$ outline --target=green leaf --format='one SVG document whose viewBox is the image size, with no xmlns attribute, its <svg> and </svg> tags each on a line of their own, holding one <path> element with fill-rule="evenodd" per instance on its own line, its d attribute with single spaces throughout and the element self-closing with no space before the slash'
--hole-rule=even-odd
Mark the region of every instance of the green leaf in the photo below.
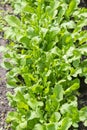
<svg viewBox="0 0 87 130">
<path fill-rule="evenodd" d="M 79 115 L 80 121 L 84 121 L 87 120 L 87 106 L 84 107 L 80 110 Z"/>
<path fill-rule="evenodd" d="M 60 113 L 56 112 L 54 112 L 51 117 L 50 120 L 52 122 L 58 122 L 59 121 L 61 117 Z"/>
<path fill-rule="evenodd" d="M 31 120 L 28 120 L 27 125 L 28 125 L 28 129 L 33 129 L 36 124 L 39 123 L 38 118 L 35 118 Z"/>
<path fill-rule="evenodd" d="M 27 121 L 23 121 L 25 122 L 20 123 L 19 127 L 23 129 L 26 129 L 27 127 Z"/>
<path fill-rule="evenodd" d="M 63 19 L 63 17 L 66 11 L 67 7 L 66 3 L 65 5 L 64 3 L 62 6 L 61 5 L 58 13 L 58 17 L 57 20 L 59 24 L 60 24 Z"/>
<path fill-rule="evenodd" d="M 7 69 L 9 69 L 13 68 L 13 67 L 12 63 L 5 61 L 4 60 L 4 64 L 2 64 L 3 67 Z"/>
<path fill-rule="evenodd" d="M 73 66 L 76 67 L 74 68 L 79 67 L 80 61 L 81 60 L 75 60 L 73 63 Z"/>
<path fill-rule="evenodd" d="M 54 86 L 53 92 L 53 96 L 54 94 L 58 100 L 61 101 L 63 98 L 63 91 L 64 93 L 62 86 L 63 85 L 57 84 Z"/>
<path fill-rule="evenodd" d="M 30 80 L 29 74 L 25 73 L 23 76 L 25 82 L 27 86 L 31 86 L 31 78 Z"/>
<path fill-rule="evenodd" d="M 80 20 L 79 20 L 77 25 L 73 32 L 73 33 L 77 33 L 78 35 L 78 32 L 82 30 L 82 27 L 86 26 L 87 22 L 87 19 L 82 20 L 84 19 Z"/>
<path fill-rule="evenodd" d="M 67 130 L 71 127 L 72 123 L 72 121 L 69 117 L 65 117 L 62 121 L 61 126 L 58 130 Z"/>
<path fill-rule="evenodd" d="M 49 123 L 46 127 L 47 129 L 45 130 L 56 130 L 55 125 L 51 123 Z"/>
<path fill-rule="evenodd" d="M 9 78 L 11 79 L 7 79 L 7 87 L 9 88 L 13 88 L 17 86 L 16 83 L 16 79 L 12 78 L 14 79 Z"/>
<path fill-rule="evenodd" d="M 72 93 L 72 92 L 77 90 L 79 87 L 79 82 L 80 84 L 79 79 L 75 79 L 73 84 L 67 89 L 65 90 L 65 94 Z"/>
<path fill-rule="evenodd" d="M 50 52 L 50 53 L 58 56 L 60 53 L 60 49 L 57 47 L 55 47 L 51 49 Z"/>
<path fill-rule="evenodd" d="M 23 130 L 20 126 L 21 125 L 15 126 L 16 128 L 16 130 L 20 130 L 18 129 Z"/>
<path fill-rule="evenodd" d="M 42 130 L 46 130 L 46 127 L 45 126 L 40 124 L 36 124 L 33 130 L 40 130 L 38 129 Z"/>
<path fill-rule="evenodd" d="M 6 122 L 9 123 L 12 121 L 14 121 L 19 122 L 20 120 L 20 115 L 16 112 L 9 112 L 6 119 Z"/>
<path fill-rule="evenodd" d="M 75 47 L 74 46 L 70 46 L 70 48 L 68 49 L 63 57 L 67 64 L 67 62 L 69 62 L 68 58 L 72 56 L 73 56 L 73 51 L 74 53 Z"/>
<path fill-rule="evenodd" d="M 79 43 L 81 45 L 87 41 L 87 34 L 85 30 L 84 30 L 82 31 L 81 31 L 77 37 L 78 37 Z"/>
<path fill-rule="evenodd" d="M 5 17 L 6 22 L 11 26 L 13 27 L 17 27 L 20 28 L 21 24 L 20 20 L 18 19 L 20 18 L 16 18 L 18 17 L 11 15 L 13 16 L 9 15 Z"/>
<path fill-rule="evenodd" d="M 76 77 L 77 77 L 77 75 L 82 73 L 82 68 L 79 67 L 74 70 L 74 74 L 71 76 Z"/>
<path fill-rule="evenodd" d="M 28 105 L 21 101 L 17 104 L 17 107 L 20 109 L 30 110 L 29 109 Z"/>
<path fill-rule="evenodd" d="M 67 115 L 69 116 L 71 114 L 70 118 L 72 116 L 73 117 L 74 110 L 76 114 L 77 112 L 77 108 L 76 110 L 77 106 L 77 100 L 76 99 L 72 99 L 74 100 L 69 103 L 66 103 L 61 106 L 60 111 L 62 115 L 68 114 Z M 75 117 L 76 119 L 76 116 Z"/>
<path fill-rule="evenodd" d="M 48 31 L 48 29 L 46 28 L 42 28 L 41 27 L 40 32 L 43 36 L 43 39 L 45 37 Z"/>
<path fill-rule="evenodd" d="M 84 126 L 87 127 L 87 119 L 84 123 Z"/>
<path fill-rule="evenodd" d="M 70 22 L 65 22 L 61 24 L 61 28 L 62 27 L 66 28 L 71 29 L 75 28 L 75 22 L 73 21 L 68 21 Z"/>
<path fill-rule="evenodd" d="M 81 53 L 81 54 L 85 55 L 83 54 L 87 54 L 87 44 L 85 44 L 81 46 L 80 45 L 79 50 Z"/>
<path fill-rule="evenodd" d="M 36 101 L 36 99 L 30 99 L 28 102 L 29 107 L 30 107 L 35 110 L 38 106 L 43 106 L 43 102 L 41 101 Z"/>
<path fill-rule="evenodd" d="M 77 0 L 71 0 L 68 8 L 66 12 L 66 16 L 68 17 L 73 13 L 75 9 L 77 4 Z"/>
<path fill-rule="evenodd" d="M 22 37 L 20 40 L 20 41 L 24 46 L 25 47 L 29 47 L 30 41 L 28 37 Z"/>
<path fill-rule="evenodd" d="M 23 8 L 22 12 L 23 11 L 27 13 L 32 13 L 30 14 L 34 13 L 34 10 L 31 6 L 27 5 Z"/>
<path fill-rule="evenodd" d="M 24 96 L 20 90 L 19 89 L 17 90 L 16 91 L 14 99 L 16 102 L 20 103 L 21 101 L 25 103 L 26 105 L 26 101 L 24 97 Z"/>
</svg>

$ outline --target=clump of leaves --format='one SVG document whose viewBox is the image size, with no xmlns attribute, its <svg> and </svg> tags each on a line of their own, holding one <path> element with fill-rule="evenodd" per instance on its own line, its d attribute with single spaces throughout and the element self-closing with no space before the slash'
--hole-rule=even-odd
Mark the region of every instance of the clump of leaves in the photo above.
<svg viewBox="0 0 87 130">
<path fill-rule="evenodd" d="M 80 82 L 78 76 L 85 76 L 85 83 L 87 78 L 87 61 L 86 59 L 82 61 L 81 59 L 83 55 L 87 56 L 87 31 L 82 29 L 87 23 L 87 9 L 83 8 L 84 9 L 78 9 L 79 0 L 34 0 L 23 0 L 15 1 L 11 1 L 14 8 L 14 15 L 6 15 L 5 20 L 8 26 L 4 26 L 5 38 L 11 41 L 7 47 L 5 53 L 4 58 L 4 62 L 3 66 L 8 70 L 7 75 L 7 87 L 11 87 L 14 88 L 14 94 L 8 93 L 8 97 L 10 105 L 16 109 L 9 113 L 7 118 L 7 122 L 11 124 L 12 130 L 68 130 L 72 126 L 78 129 L 78 122 L 83 121 L 85 126 L 87 125 L 87 106 L 78 111 L 78 106 L 77 99 L 76 95 L 78 94 L 78 89 L 80 86 Z"/>
</svg>

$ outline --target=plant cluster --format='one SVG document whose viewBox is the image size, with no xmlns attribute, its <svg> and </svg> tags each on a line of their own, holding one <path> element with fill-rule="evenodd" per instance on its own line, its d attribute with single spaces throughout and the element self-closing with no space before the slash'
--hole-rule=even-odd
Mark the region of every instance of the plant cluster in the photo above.
<svg viewBox="0 0 87 130">
<path fill-rule="evenodd" d="M 9 14 L 4 18 L 6 22 L 5 27 L 4 25 L 5 38 L 10 41 L 6 48 L 4 52 L 4 58 L 3 67 L 7 69 L 7 87 L 12 87 L 15 93 L 8 92 L 7 95 L 9 100 L 9 104 L 14 108 L 14 111 L 9 112 L 6 121 L 11 124 L 12 130 L 68 130 L 71 126 L 76 129 L 78 129 L 78 122 L 84 122 L 84 125 L 87 126 L 87 107 L 84 107 L 79 110 L 78 108 L 78 104 L 77 100 L 78 90 L 80 86 L 80 81 L 78 77 L 85 77 L 85 83 L 87 83 L 87 59 L 82 59 L 83 56 L 87 56 L 87 31 L 82 28 L 87 24 L 87 8 L 78 8 L 78 3 L 79 5 L 80 0 L 14 0 L 16 1 L 11 0 L 7 1 L 12 4 L 13 10 L 13 14 Z"/>
</svg>

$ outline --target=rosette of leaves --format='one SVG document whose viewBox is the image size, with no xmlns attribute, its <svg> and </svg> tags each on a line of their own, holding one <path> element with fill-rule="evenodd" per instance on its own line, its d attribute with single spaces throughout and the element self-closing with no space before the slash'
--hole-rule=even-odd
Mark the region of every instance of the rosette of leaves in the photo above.
<svg viewBox="0 0 87 130">
<path fill-rule="evenodd" d="M 7 120 L 8 123 L 11 123 L 12 130 L 68 130 L 72 125 L 74 128 L 78 128 L 78 123 L 83 120 L 85 127 L 87 124 L 87 107 L 78 110 L 78 106 L 77 99 L 76 95 L 78 94 L 78 89 L 80 86 L 80 82 L 78 76 L 85 76 L 85 82 L 87 75 L 87 60 L 81 60 L 83 55 L 86 56 L 87 54 L 87 31 L 82 29 L 87 23 L 87 9 L 83 8 L 83 9 L 78 8 L 79 0 L 34 0 L 18 0 L 14 2 L 10 1 L 14 9 L 14 15 L 8 15 L 4 18 L 7 24 L 4 28 L 5 38 L 10 40 L 10 42 L 7 46 L 5 51 L 4 60 L 3 66 L 8 70 L 7 75 L 7 87 L 12 87 L 14 90 L 14 94 L 8 93 L 7 95 L 9 100 L 9 104 L 14 108 L 14 111 L 8 113 Z"/>
</svg>

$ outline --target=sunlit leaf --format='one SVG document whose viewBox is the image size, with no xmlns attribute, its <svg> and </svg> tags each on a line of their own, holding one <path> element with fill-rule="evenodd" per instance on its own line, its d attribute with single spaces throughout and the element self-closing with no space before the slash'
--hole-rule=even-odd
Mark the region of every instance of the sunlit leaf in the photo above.
<svg viewBox="0 0 87 130">
<path fill-rule="evenodd" d="M 21 26 L 21 22 L 20 21 L 17 17 L 12 15 L 9 15 L 5 17 L 6 22 L 11 26 L 14 27 L 20 27 Z"/>
</svg>

